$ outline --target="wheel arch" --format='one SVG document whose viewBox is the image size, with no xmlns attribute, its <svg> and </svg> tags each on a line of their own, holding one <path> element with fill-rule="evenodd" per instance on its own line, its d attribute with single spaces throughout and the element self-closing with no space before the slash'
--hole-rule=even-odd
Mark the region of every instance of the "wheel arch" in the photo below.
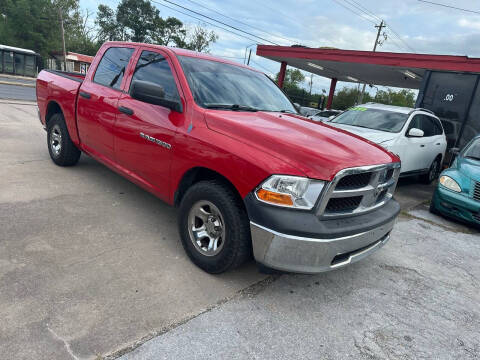
<svg viewBox="0 0 480 360">
<path fill-rule="evenodd" d="M 243 200 L 239 192 L 231 180 L 219 172 L 209 168 L 201 166 L 198 166 L 191 168 L 184 173 L 179 182 L 174 193 L 174 206 L 179 206 L 180 203 L 187 190 L 193 185 L 201 181 L 210 180 L 215 180 L 220 181 L 229 187 L 236 195 L 240 203 L 244 206 Z"/>
<path fill-rule="evenodd" d="M 47 125 L 52 116 L 58 113 L 63 114 L 63 111 L 61 107 L 56 101 L 52 100 L 48 103 L 45 116 L 45 125 Z"/>
</svg>

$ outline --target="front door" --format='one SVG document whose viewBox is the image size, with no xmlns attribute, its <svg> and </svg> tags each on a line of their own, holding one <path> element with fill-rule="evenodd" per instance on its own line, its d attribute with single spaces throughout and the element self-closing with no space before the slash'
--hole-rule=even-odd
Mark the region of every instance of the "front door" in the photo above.
<svg viewBox="0 0 480 360">
<path fill-rule="evenodd" d="M 175 146 L 175 134 L 178 126 L 183 123 L 184 117 L 183 113 L 179 113 L 162 106 L 147 103 L 132 98 L 128 92 L 134 81 L 147 81 L 160 86 L 164 89 L 164 97 L 169 100 L 181 101 L 181 91 L 168 57 L 160 51 L 145 47 L 140 50 L 131 81 L 126 92 L 121 95 L 118 104 L 120 111 L 116 119 L 114 144 L 117 162 L 153 187 L 157 194 L 167 200 L 169 195 L 170 179 L 170 165 L 172 157 L 172 150 Z"/>
<path fill-rule="evenodd" d="M 404 135 L 401 158 L 402 162 L 402 172 L 418 171 L 426 169 L 430 167 L 430 147 L 431 137 L 426 136 L 420 137 L 411 137 L 407 134 L 413 127 L 424 131 L 422 119 L 425 116 L 421 114 L 416 114 L 411 120 Z"/>
<path fill-rule="evenodd" d="M 114 161 L 113 138 L 113 129 L 117 113 L 117 105 L 121 92 L 123 84 L 124 74 L 135 49 L 127 47 L 110 47 L 105 52 L 95 72 L 88 80 L 84 81 L 79 90 L 77 106 L 77 112 L 78 130 L 81 141 L 88 151 L 101 158 L 104 157 L 111 161 Z"/>
</svg>

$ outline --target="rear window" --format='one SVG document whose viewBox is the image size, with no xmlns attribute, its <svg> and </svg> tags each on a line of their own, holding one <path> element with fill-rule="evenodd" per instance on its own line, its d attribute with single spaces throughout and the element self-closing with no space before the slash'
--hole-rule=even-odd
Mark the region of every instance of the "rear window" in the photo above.
<svg viewBox="0 0 480 360">
<path fill-rule="evenodd" d="M 111 47 L 104 54 L 96 70 L 93 82 L 116 89 L 120 89 L 124 74 L 134 50 L 133 48 Z"/>
<path fill-rule="evenodd" d="M 354 107 L 349 110 L 344 112 L 330 121 L 334 123 L 342 124 L 360 127 L 389 132 L 396 133 L 400 132 L 408 118 L 408 114 L 401 113 L 385 110 L 362 107 Z"/>
</svg>

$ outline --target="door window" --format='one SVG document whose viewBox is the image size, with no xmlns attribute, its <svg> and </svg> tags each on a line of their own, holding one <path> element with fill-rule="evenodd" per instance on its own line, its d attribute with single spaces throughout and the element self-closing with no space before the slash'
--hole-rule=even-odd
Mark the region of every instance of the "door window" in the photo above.
<svg viewBox="0 0 480 360">
<path fill-rule="evenodd" d="M 413 128 L 421 129 L 421 115 L 415 115 L 410 122 L 410 123 L 407 130 L 406 134 L 408 137 L 408 132 Z"/>
<path fill-rule="evenodd" d="M 132 79 L 132 83 L 137 80 L 150 82 L 159 85 L 163 88 L 165 94 L 164 97 L 166 100 L 177 101 L 179 100 L 179 94 L 171 69 L 165 57 L 159 53 L 148 51 L 143 51 L 137 63 Z"/>
<path fill-rule="evenodd" d="M 421 125 L 420 129 L 424 131 L 424 137 L 430 137 L 435 135 L 436 134 L 435 123 L 434 123 L 432 118 L 428 116 L 424 115 L 419 115 L 421 116 L 421 120 L 420 125 Z"/>
<path fill-rule="evenodd" d="M 124 74 L 134 50 L 133 48 L 111 47 L 104 54 L 96 70 L 93 82 L 116 89 L 120 89 Z"/>
</svg>

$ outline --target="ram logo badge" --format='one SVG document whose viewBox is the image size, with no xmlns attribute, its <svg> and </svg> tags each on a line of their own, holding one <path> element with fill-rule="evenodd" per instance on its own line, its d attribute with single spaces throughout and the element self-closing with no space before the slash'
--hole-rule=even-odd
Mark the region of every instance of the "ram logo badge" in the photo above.
<svg viewBox="0 0 480 360">
<path fill-rule="evenodd" d="M 167 149 L 171 149 L 171 145 L 170 144 L 155 138 L 151 136 L 147 135 L 142 132 L 140 132 L 140 137 L 155 143 Z"/>
</svg>

